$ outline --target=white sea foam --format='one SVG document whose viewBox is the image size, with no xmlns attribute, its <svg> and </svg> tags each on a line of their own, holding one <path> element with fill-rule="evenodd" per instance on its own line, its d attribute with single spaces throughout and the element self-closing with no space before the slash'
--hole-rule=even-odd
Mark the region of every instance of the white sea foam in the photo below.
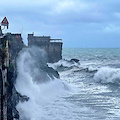
<svg viewBox="0 0 120 120">
<path fill-rule="evenodd" d="M 107 83 L 120 83 L 120 69 L 111 68 L 107 67 L 102 67 L 102 69 L 101 67 L 95 75 L 94 74 L 94 79 L 96 82 Z"/>
<path fill-rule="evenodd" d="M 38 75 L 39 73 L 41 76 L 40 68 L 38 69 L 37 61 L 38 62 L 39 62 L 39 57 L 37 55 L 38 53 L 43 56 L 44 56 L 44 52 L 43 51 L 39 49 L 37 53 L 36 50 L 37 52 L 36 48 L 27 48 L 29 49 L 24 49 L 21 53 L 17 61 L 18 76 L 17 77 L 15 86 L 17 91 L 22 95 L 27 95 L 25 96 L 29 97 L 29 100 L 25 102 L 19 102 L 19 103 L 16 107 L 20 114 L 20 119 L 25 120 L 48 120 L 52 119 L 53 120 L 57 120 L 59 119 L 59 115 L 63 114 L 67 115 L 66 118 L 67 119 L 73 117 L 69 112 L 71 107 L 69 103 L 64 104 L 64 99 L 60 97 L 63 96 L 67 94 L 72 92 L 72 90 L 70 86 L 66 83 L 58 79 L 52 80 L 47 81 L 49 82 L 41 82 L 35 80 L 34 74 Z M 41 81 L 46 81 L 46 77 L 39 78 L 44 80 Z M 33 58 L 35 57 L 34 54 L 38 57 L 38 60 L 37 58 Z M 61 120 L 65 117 L 60 116 L 63 118 Z"/>
<path fill-rule="evenodd" d="M 116 118 L 116 120 L 120 119 L 119 118 L 119 112 L 117 118 L 115 114 L 120 107 L 119 108 L 119 103 L 118 94 L 114 95 L 112 95 L 110 90 L 108 90 L 108 87 L 104 85 L 98 84 L 97 85 L 93 83 L 91 84 L 87 84 L 86 80 L 91 80 L 86 78 L 85 73 L 94 75 L 94 71 L 98 70 L 94 77 L 94 80 L 98 82 L 107 83 L 119 83 L 119 69 L 107 68 L 98 68 L 102 65 L 98 65 L 98 62 L 96 62 L 88 64 L 82 64 L 82 61 L 80 67 L 72 67 L 73 69 L 68 70 L 64 72 L 61 72 L 61 77 L 63 80 L 58 79 L 54 78 L 56 80 L 48 79 L 51 78 L 47 75 L 45 75 L 49 77 L 45 77 L 43 73 L 41 65 L 44 65 L 45 58 L 44 57 L 44 52 L 40 49 L 36 54 L 36 50 L 32 48 L 33 49 L 27 49 L 23 51 L 21 53 L 17 62 L 18 70 L 18 75 L 15 86 L 18 92 L 29 97 L 30 98 L 28 101 L 24 102 L 19 102 L 19 103 L 16 107 L 20 114 L 20 120 L 99 120 L 103 119 L 106 120 L 110 119 L 112 120 Z M 70 67 L 74 64 L 70 64 L 68 63 L 70 62 L 62 60 L 62 65 L 68 67 Z M 77 83 L 78 89 L 77 93 L 75 87 L 64 82 L 64 79 L 72 84 L 76 84 Z M 76 80 L 80 80 L 80 84 L 79 85 L 76 81 Z M 86 68 L 84 69 L 83 69 L 84 72 L 81 71 L 82 68 Z M 61 64 L 57 65 L 61 67 Z M 40 59 L 44 61 L 38 61 L 40 60 Z M 52 66 L 54 67 L 56 63 Z M 73 71 L 78 71 L 79 72 L 75 72 Z M 86 79 L 81 79 L 81 78 L 85 78 Z M 88 73 L 87 70 L 85 70 L 86 69 L 88 69 Z M 42 81 L 44 82 L 39 82 Z M 104 95 L 105 92 L 105 97 Z"/>
<path fill-rule="evenodd" d="M 79 67 L 80 65 L 78 61 L 78 63 L 74 62 L 70 62 L 69 60 L 66 60 L 62 59 L 64 60 L 60 60 L 57 62 L 52 64 L 50 63 L 47 64 L 54 69 L 57 69 L 59 67 L 69 67 L 67 68 L 74 66 L 75 66 Z"/>
<path fill-rule="evenodd" d="M 88 69 L 88 71 L 92 72 L 93 71 L 97 71 L 99 69 L 96 67 L 89 66 Z"/>
</svg>

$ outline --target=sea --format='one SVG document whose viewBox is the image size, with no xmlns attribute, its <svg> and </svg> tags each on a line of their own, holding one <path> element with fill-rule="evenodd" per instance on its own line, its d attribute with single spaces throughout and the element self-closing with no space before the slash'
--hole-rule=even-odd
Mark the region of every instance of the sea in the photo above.
<svg viewBox="0 0 120 120">
<path fill-rule="evenodd" d="M 20 102 L 16 107 L 20 115 L 20 120 L 120 120 L 120 48 L 64 48 L 62 52 L 63 59 L 55 63 L 48 63 L 48 66 L 54 68 L 60 74 L 60 79 L 55 78 L 50 80 L 49 82 L 45 82 L 41 83 L 35 82 L 34 75 L 37 74 L 41 75 L 42 68 L 38 68 L 38 67 L 33 65 L 40 61 L 38 59 L 36 62 L 35 56 L 29 53 L 33 51 L 32 47 L 21 52 L 18 59 L 17 70 L 18 68 L 18 75 L 15 86 L 18 92 L 31 98 L 25 102 Z M 40 49 L 39 52 L 35 52 L 35 49 L 33 53 L 38 57 L 38 54 L 42 55 L 42 59 L 45 57 L 43 53 Z M 80 62 L 71 62 L 71 59 L 78 59 Z M 44 80 L 44 77 L 40 78 Z M 40 59 L 41 55 L 39 58 Z"/>
</svg>

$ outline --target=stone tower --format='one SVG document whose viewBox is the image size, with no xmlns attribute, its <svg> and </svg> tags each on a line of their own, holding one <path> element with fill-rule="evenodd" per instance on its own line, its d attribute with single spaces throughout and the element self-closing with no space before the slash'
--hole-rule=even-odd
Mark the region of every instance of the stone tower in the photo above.
<svg viewBox="0 0 120 120">
<path fill-rule="evenodd" d="M 62 44 L 62 39 L 51 39 L 51 37 L 49 36 L 34 36 L 34 34 L 28 34 L 28 46 L 34 45 L 39 47 L 45 50 L 47 54 L 48 60 L 48 62 L 53 63 L 54 62 L 58 62 L 61 58 L 62 60 L 62 46 L 63 42 Z"/>
</svg>

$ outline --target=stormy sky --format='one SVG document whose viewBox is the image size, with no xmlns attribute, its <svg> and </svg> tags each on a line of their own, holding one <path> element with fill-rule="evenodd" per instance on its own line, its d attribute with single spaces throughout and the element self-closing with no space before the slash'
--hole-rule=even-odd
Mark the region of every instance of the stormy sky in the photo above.
<svg viewBox="0 0 120 120">
<path fill-rule="evenodd" d="M 63 38 L 64 48 L 97 48 L 120 47 L 120 0 L 5 0 L 0 2 L 0 22 L 6 16 L 8 19 L 10 24 L 9 26 L 9 30 L 7 30 L 7 32 L 18 33 L 22 33 L 22 34 L 25 44 L 27 44 L 27 34 L 30 33 L 34 32 L 35 35 L 43 35 L 50 36 L 53 38 Z"/>
</svg>

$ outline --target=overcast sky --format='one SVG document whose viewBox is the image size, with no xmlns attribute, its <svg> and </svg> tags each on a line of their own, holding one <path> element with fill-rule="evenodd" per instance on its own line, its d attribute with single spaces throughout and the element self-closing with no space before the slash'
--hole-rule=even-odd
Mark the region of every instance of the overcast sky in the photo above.
<svg viewBox="0 0 120 120">
<path fill-rule="evenodd" d="M 5 15 L 8 19 L 10 24 L 9 25 L 9 29 L 7 32 L 17 33 L 21 33 L 22 31 L 22 34 L 25 44 L 27 44 L 27 34 L 30 33 L 34 32 L 35 35 L 43 35 L 50 36 L 53 38 L 61 38 L 63 39 L 64 47 L 67 48 L 72 48 L 76 47 L 77 48 L 82 47 L 86 48 L 88 47 L 90 48 L 95 47 L 93 48 L 100 47 L 120 47 L 120 0 L 19 0 L 3 0 L 0 4 L 0 18 L 1 22 Z"/>
</svg>

